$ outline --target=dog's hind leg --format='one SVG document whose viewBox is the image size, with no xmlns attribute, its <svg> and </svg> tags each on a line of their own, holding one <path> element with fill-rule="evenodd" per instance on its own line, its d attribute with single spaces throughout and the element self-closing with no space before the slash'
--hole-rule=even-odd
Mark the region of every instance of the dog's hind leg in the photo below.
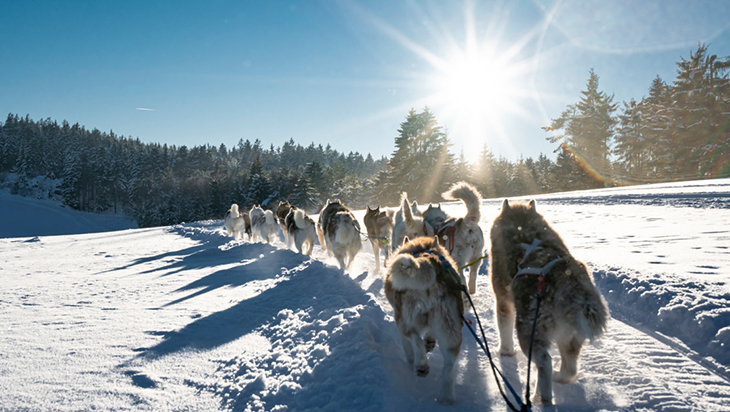
<svg viewBox="0 0 730 412">
<path fill-rule="evenodd" d="M 418 333 L 411 333 L 408 340 L 412 349 L 413 360 L 412 364 L 418 377 L 424 377 L 428 375 L 430 371 L 427 355 L 425 348 L 425 343 Z"/>
<path fill-rule="evenodd" d="M 557 342 L 561 358 L 561 364 L 560 371 L 554 374 L 553 380 L 556 382 L 565 384 L 574 382 L 577 376 L 577 363 L 582 347 L 582 343 L 574 337 L 567 340 Z"/>
<path fill-rule="evenodd" d="M 552 405 L 552 359 L 548 349 L 551 343 L 543 340 L 536 336 L 533 343 L 532 354 L 532 360 L 537 370 L 537 387 L 532 400 L 535 404 L 544 405 Z M 524 330 L 518 335 L 521 348 L 526 356 L 529 354 L 530 344 L 530 334 L 528 330 Z"/>
<path fill-rule="evenodd" d="M 497 320 L 500 338 L 500 348 L 499 352 L 501 356 L 515 356 L 514 341 L 515 309 L 513 304 L 506 299 L 502 298 L 497 300 Z"/>
<path fill-rule="evenodd" d="M 316 229 L 320 244 L 321 247 L 323 251 L 327 251 L 328 250 L 328 246 L 326 244 L 325 235 L 321 226 L 317 225 Z"/>
<path fill-rule="evenodd" d="M 375 272 L 379 272 L 380 270 L 380 250 L 379 245 L 378 245 L 376 240 L 371 239 L 370 241 L 371 241 L 373 251 L 375 262 Z"/>
<path fill-rule="evenodd" d="M 440 344 L 441 352 L 444 360 L 442 374 L 442 390 L 437 400 L 441 403 L 451 404 L 455 402 L 454 390 L 454 383 L 456 371 L 455 364 L 460 351 L 461 343 L 461 338 L 459 342 L 453 346 L 447 347 L 441 346 L 441 341 Z"/>
</svg>

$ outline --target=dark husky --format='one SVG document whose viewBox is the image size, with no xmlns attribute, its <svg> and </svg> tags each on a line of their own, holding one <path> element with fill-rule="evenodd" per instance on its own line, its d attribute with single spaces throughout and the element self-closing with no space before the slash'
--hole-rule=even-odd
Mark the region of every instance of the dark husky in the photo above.
<svg viewBox="0 0 730 412">
<path fill-rule="evenodd" d="M 372 245 L 375 259 L 375 270 L 377 273 L 380 269 L 380 249 L 384 250 L 384 266 L 390 255 L 391 248 L 388 244 L 392 235 L 394 211 L 391 209 L 385 209 L 381 210 L 379 206 L 372 210 L 368 205 L 364 216 L 363 221 L 367 231 L 369 239 Z"/>
<path fill-rule="evenodd" d="M 540 296 L 541 300 L 533 344 L 532 357 L 536 364 L 538 375 L 537 390 L 533 399 L 537 403 L 552 404 L 552 380 L 561 383 L 572 383 L 577 377 L 577 362 L 582 346 L 587 339 L 591 340 L 602 335 L 605 330 L 609 314 L 606 304 L 596 287 L 586 265 L 573 257 L 560 237 L 536 210 L 535 201 L 510 205 L 505 199 L 500 215 L 495 219 L 491 231 L 490 269 L 493 289 L 496 297 L 497 319 L 501 342 L 500 355 L 514 356 L 513 330 L 516 326 L 520 347 L 524 353 L 528 354 L 536 307 L 536 296 Z M 552 342 L 556 342 L 561 356 L 561 370 L 553 375 L 552 360 L 548 350 Z"/>
<path fill-rule="evenodd" d="M 464 308 L 458 275 L 453 270 L 449 271 L 446 266 L 454 267 L 455 263 L 444 248 L 440 246 L 435 238 L 421 237 L 407 241 L 394 252 L 384 280 L 384 290 L 387 298 L 394 310 L 394 318 L 402 339 L 402 343 L 406 358 L 418 376 L 426 376 L 430 369 L 426 353 L 434 346 L 434 339 L 438 344 L 444 359 L 442 374 L 442 389 L 438 401 L 451 404 L 454 400 L 454 389 L 455 364 L 461 348 L 462 340 L 462 319 Z"/>
<path fill-rule="evenodd" d="M 288 235 L 286 222 L 286 218 L 289 213 L 293 207 L 288 201 L 284 200 L 285 201 L 280 201 L 275 211 L 276 217 L 284 235 L 285 241 L 288 245 Z"/>
<path fill-rule="evenodd" d="M 360 230 L 360 226 L 353 214 L 338 200 L 328 200 L 327 204 L 320 215 L 317 226 L 317 231 L 322 249 L 327 251 L 329 256 L 334 256 L 337 260 L 341 269 L 345 270 L 350 268 L 355 256 L 361 248 Z"/>
</svg>

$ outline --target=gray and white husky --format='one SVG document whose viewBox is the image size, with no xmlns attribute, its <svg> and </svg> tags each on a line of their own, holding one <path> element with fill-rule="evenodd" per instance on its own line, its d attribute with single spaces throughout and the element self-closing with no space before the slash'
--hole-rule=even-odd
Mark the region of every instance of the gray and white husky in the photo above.
<svg viewBox="0 0 730 412">
<path fill-rule="evenodd" d="M 270 209 L 265 211 L 259 206 L 254 206 L 250 211 L 249 215 L 250 215 L 252 231 L 252 241 L 257 243 L 258 237 L 261 237 L 264 242 L 268 243 L 272 243 L 278 231 L 278 226 L 273 213 Z"/>
<path fill-rule="evenodd" d="M 353 214 L 338 200 L 328 200 L 326 207 L 322 211 L 318 220 L 317 229 L 321 247 L 326 251 L 330 257 L 335 256 L 341 269 L 345 270 L 349 269 L 353 262 L 356 254 L 360 251 L 362 244 L 360 236 L 360 226 Z"/>
<path fill-rule="evenodd" d="M 430 370 L 427 354 L 437 342 L 443 356 L 442 387 L 438 400 L 444 403 L 453 403 L 455 399 L 454 392 L 455 364 L 461 348 L 462 340 L 462 318 L 464 311 L 460 282 L 455 272 L 448 271 L 443 262 L 453 267 L 455 263 L 435 238 L 421 237 L 407 241 L 394 252 L 384 279 L 384 292 L 394 311 L 394 318 L 401 337 L 406 359 L 418 376 L 426 376 Z"/>
<path fill-rule="evenodd" d="M 394 250 L 402 245 L 406 237 L 412 239 L 421 236 L 434 237 L 434 229 L 421 215 L 415 202 L 413 204 L 409 203 L 406 192 L 403 192 L 401 198 L 401 205 L 400 209 L 396 214 L 391 241 Z"/>
<path fill-rule="evenodd" d="M 481 258 L 485 244 L 484 235 L 479 223 L 481 216 L 480 208 L 481 204 L 481 196 L 475 188 L 466 182 L 460 182 L 455 184 L 446 192 L 442 196 L 447 200 L 462 200 L 468 210 L 464 217 L 447 219 L 437 230 L 439 240 L 447 249 L 460 268 Z M 468 290 L 470 294 L 476 294 L 476 279 L 481 262 L 469 268 Z M 460 275 L 465 281 L 464 270 L 459 270 Z"/>
<path fill-rule="evenodd" d="M 290 249 L 293 242 L 298 252 L 306 255 L 311 256 L 317 237 L 315 226 L 315 222 L 301 209 L 295 208 L 291 208 L 285 220 L 287 231 L 287 245 Z"/>
<path fill-rule="evenodd" d="M 234 240 L 243 239 L 243 234 L 247 233 L 250 241 L 251 237 L 251 226 L 249 216 L 245 212 L 241 213 L 239 212 L 239 208 L 237 204 L 232 204 L 230 209 L 224 214 L 224 226 L 226 231 L 229 235 L 233 236 Z"/>
<path fill-rule="evenodd" d="M 535 328 L 532 357 L 537 367 L 537 390 L 533 398 L 536 403 L 552 404 L 552 380 L 561 383 L 574 382 L 577 376 L 577 361 L 584 342 L 601 336 L 605 330 L 609 315 L 607 306 L 593 282 L 593 278 L 585 264 L 575 259 L 557 233 L 536 210 L 535 202 L 511 204 L 505 199 L 500 215 L 495 219 L 491 231 L 490 269 L 492 284 L 496 300 L 496 313 L 501 343 L 500 352 L 501 356 L 514 356 L 513 332 L 516 327 L 520 347 L 524 353 L 528 354 L 536 308 L 536 295 L 542 296 Z M 553 374 L 551 355 L 548 350 L 552 342 L 556 342 L 560 353 L 561 363 L 559 372 Z"/>
</svg>

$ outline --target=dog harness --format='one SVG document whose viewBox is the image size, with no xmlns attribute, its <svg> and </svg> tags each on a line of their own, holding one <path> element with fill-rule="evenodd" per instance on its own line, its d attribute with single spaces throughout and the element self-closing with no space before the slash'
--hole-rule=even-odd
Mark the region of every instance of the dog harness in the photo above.
<svg viewBox="0 0 730 412">
<path fill-rule="evenodd" d="M 538 295 L 542 295 L 545 285 L 545 277 L 552 269 L 556 264 L 563 260 L 563 258 L 559 256 L 549 262 L 543 266 L 539 267 L 528 267 L 524 268 L 521 266 L 527 259 L 532 252 L 545 249 L 540 246 L 541 241 L 535 238 L 531 244 L 521 243 L 520 245 L 525 251 L 522 258 L 518 264 L 518 271 L 512 280 L 512 282 L 521 277 L 528 276 L 539 276 L 537 290 Z"/>
<path fill-rule="evenodd" d="M 453 252 L 455 246 L 454 243 L 456 220 L 454 219 L 448 219 L 437 233 L 437 236 L 445 242 L 448 241 L 448 250 L 450 254 Z"/>
</svg>

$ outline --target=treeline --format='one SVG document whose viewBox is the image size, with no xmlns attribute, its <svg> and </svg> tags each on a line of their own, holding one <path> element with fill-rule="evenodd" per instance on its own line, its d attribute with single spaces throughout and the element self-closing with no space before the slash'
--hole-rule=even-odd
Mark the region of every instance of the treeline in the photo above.
<svg viewBox="0 0 730 412">
<path fill-rule="evenodd" d="M 578 103 L 571 105 L 544 130 L 557 133 L 548 139 L 559 144 L 556 172 L 570 181 L 565 189 L 579 189 L 593 186 L 602 182 L 608 184 L 627 184 L 726 177 L 730 175 L 730 80 L 728 76 L 730 57 L 719 58 L 709 53 L 708 46 L 700 44 L 690 57 L 677 63 L 677 77 L 670 86 L 659 77 L 654 79 L 648 89 L 648 96 L 623 103 L 617 115 L 618 106 L 609 95 L 599 90 L 597 74 L 591 69 L 587 86 Z"/>
<path fill-rule="evenodd" d="M 31 179 L 39 175 L 58 181 L 56 193 L 48 193 L 48 197 L 59 196 L 64 204 L 78 210 L 97 212 L 111 211 L 124 213 L 136 220 L 140 226 L 168 225 L 186 221 L 220 218 L 233 201 L 249 208 L 253 204 L 265 205 L 284 199 L 314 210 L 329 197 L 338 197 L 351 202 L 358 200 L 364 181 L 384 167 L 386 159 L 373 160 L 372 156 L 353 153 L 345 154 L 321 145 L 302 146 L 290 140 L 280 147 L 263 147 L 260 141 L 240 141 L 236 147 L 203 145 L 190 148 L 145 143 L 109 132 L 103 132 L 64 121 L 60 124 L 50 119 L 36 121 L 10 114 L 4 124 L 0 124 L 0 183 L 12 173 L 18 177 L 11 186 L 12 192 L 23 194 L 28 191 Z"/>
</svg>

